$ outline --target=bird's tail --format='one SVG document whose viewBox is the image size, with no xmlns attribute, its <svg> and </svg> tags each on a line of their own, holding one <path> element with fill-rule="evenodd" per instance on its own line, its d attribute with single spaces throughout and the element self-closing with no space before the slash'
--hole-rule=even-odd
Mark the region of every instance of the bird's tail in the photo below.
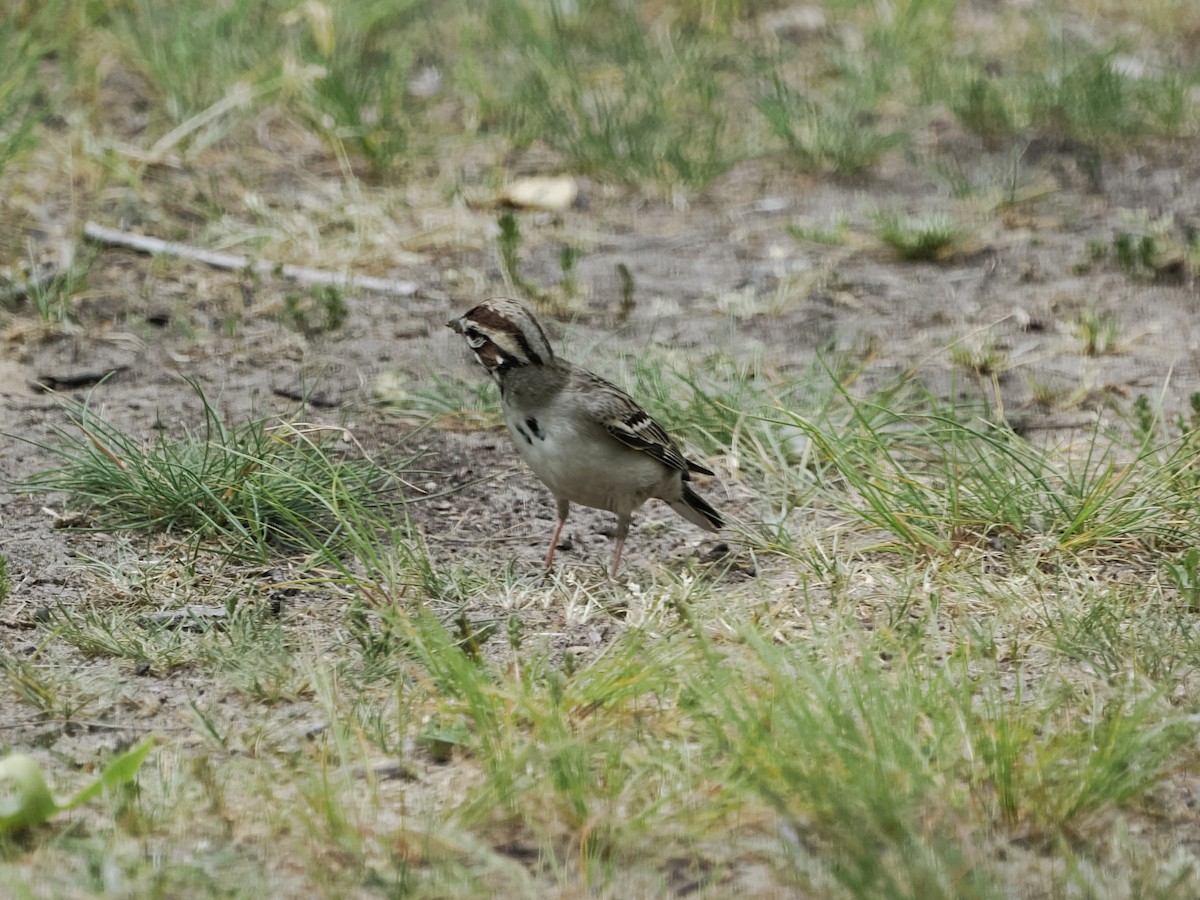
<svg viewBox="0 0 1200 900">
<path fill-rule="evenodd" d="M 716 532 L 725 525 L 721 514 L 699 495 L 693 491 L 689 484 L 684 483 L 682 496 L 680 500 L 670 504 L 671 508 L 684 518 L 705 530 L 711 532 Z"/>
</svg>

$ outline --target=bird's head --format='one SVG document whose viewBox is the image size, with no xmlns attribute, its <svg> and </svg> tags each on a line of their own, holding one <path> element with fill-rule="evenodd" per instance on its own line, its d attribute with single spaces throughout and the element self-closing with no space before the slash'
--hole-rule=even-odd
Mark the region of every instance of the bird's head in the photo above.
<svg viewBox="0 0 1200 900">
<path fill-rule="evenodd" d="M 494 377 L 517 367 L 543 365 L 553 360 L 553 352 L 542 328 L 531 311 L 521 303 L 507 298 L 492 298 L 476 306 L 461 316 L 449 321 L 447 325 L 465 338 L 479 363 Z"/>
</svg>

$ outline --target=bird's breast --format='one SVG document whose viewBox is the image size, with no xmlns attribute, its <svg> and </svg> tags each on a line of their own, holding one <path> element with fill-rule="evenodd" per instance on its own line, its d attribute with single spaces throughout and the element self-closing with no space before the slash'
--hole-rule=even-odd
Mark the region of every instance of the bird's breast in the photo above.
<svg viewBox="0 0 1200 900">
<path fill-rule="evenodd" d="M 531 411 L 505 409 L 505 420 L 518 453 L 538 477 L 557 496 L 582 505 L 621 513 L 635 509 L 651 496 L 674 500 L 681 491 L 680 475 L 647 454 L 626 446 L 607 433 L 599 423 L 547 409 Z"/>
</svg>

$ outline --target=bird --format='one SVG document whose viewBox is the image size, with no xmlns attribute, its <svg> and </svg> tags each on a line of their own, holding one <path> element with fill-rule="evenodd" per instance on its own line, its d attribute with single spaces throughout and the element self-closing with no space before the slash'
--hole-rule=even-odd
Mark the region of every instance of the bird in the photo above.
<svg viewBox="0 0 1200 900">
<path fill-rule="evenodd" d="M 608 576 L 615 579 L 633 514 L 650 498 L 662 500 L 683 518 L 713 534 L 725 525 L 721 514 L 691 488 L 692 474 L 713 476 L 715 472 L 687 458 L 664 429 L 633 398 L 610 382 L 555 355 L 539 320 L 527 306 L 513 299 L 498 297 L 485 300 L 446 325 L 464 337 L 476 360 L 498 384 L 503 418 L 519 456 L 552 493 L 557 503 L 557 522 L 545 560 L 546 569 L 552 568 L 555 552 L 572 503 L 617 514 L 614 551 Z"/>
</svg>

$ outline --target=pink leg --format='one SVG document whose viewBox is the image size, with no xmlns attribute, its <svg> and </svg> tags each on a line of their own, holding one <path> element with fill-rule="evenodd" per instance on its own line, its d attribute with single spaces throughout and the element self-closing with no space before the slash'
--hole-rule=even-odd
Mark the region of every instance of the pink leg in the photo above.
<svg viewBox="0 0 1200 900">
<path fill-rule="evenodd" d="M 618 521 L 616 531 L 616 539 L 613 559 L 610 572 L 610 578 L 615 579 L 617 573 L 624 544 L 630 528 L 631 517 L 630 513 L 618 514 Z"/>
<path fill-rule="evenodd" d="M 545 562 L 545 567 L 548 569 L 552 568 L 554 556 L 565 520 L 560 518 L 557 523 L 548 551 Z"/>
<path fill-rule="evenodd" d="M 560 498 L 556 498 L 557 523 L 546 558 L 545 565 L 547 569 L 551 568 L 562 530 L 569 513 L 569 502 Z"/>
<path fill-rule="evenodd" d="M 610 578 L 615 580 L 618 569 L 625 539 L 624 537 L 619 537 L 616 541 L 613 559 L 610 572 Z"/>
</svg>

